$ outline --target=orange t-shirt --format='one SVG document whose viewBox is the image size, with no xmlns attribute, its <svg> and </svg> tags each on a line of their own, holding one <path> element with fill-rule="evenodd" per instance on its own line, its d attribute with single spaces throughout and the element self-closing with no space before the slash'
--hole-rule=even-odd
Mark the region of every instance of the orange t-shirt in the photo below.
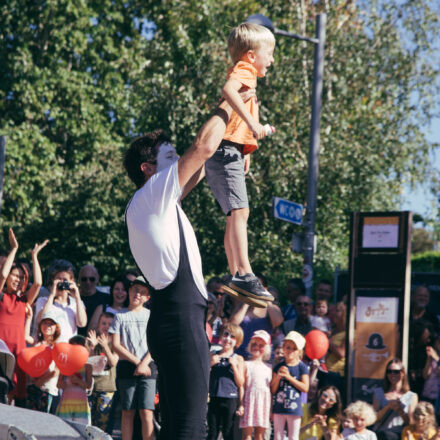
<svg viewBox="0 0 440 440">
<path fill-rule="evenodd" d="M 237 113 L 233 111 L 227 125 L 223 139 L 236 143 L 243 144 L 243 154 L 250 154 L 258 148 L 257 142 L 247 125 Z M 257 84 L 257 71 L 250 63 L 243 61 L 239 61 L 235 66 L 231 67 L 228 71 L 227 79 L 234 79 L 240 82 L 245 86 L 249 88 L 255 88 Z M 258 104 L 256 96 L 248 101 L 244 104 L 254 118 L 258 123 L 259 119 Z"/>
</svg>

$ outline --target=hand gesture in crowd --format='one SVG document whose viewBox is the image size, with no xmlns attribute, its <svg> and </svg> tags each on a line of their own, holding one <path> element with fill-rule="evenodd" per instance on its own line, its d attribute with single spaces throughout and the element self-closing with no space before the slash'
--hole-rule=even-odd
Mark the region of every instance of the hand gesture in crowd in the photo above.
<svg viewBox="0 0 440 440">
<path fill-rule="evenodd" d="M 12 228 L 9 228 L 9 242 L 11 250 L 14 249 L 18 249 L 19 245 Z"/>
<path fill-rule="evenodd" d="M 281 377 L 286 379 L 287 378 L 291 375 L 290 374 L 289 370 L 287 366 L 282 366 L 278 371 L 278 375 Z"/>
<path fill-rule="evenodd" d="M 48 244 L 49 240 L 47 239 L 42 243 L 40 244 L 36 243 L 32 251 L 32 255 L 34 256 L 38 256 L 39 252 Z"/>
<path fill-rule="evenodd" d="M 426 352 L 427 356 L 428 356 L 432 359 L 437 362 L 439 361 L 439 356 L 435 349 L 431 346 L 427 346 L 426 348 Z"/>
<path fill-rule="evenodd" d="M 396 412 L 403 410 L 403 406 L 400 400 L 398 399 L 393 399 L 395 400 L 390 400 L 388 404 L 391 409 Z"/>
<path fill-rule="evenodd" d="M 88 333 L 87 340 L 89 343 L 91 349 L 94 349 L 98 344 L 99 343 L 97 335 L 95 330 L 90 330 Z"/>
<path fill-rule="evenodd" d="M 106 347 L 109 346 L 109 339 L 108 335 L 104 334 L 102 334 L 97 337 L 98 344 L 99 343 L 102 347 Z"/>
<path fill-rule="evenodd" d="M 211 356 L 211 366 L 215 365 L 219 363 L 221 358 L 218 354 L 215 354 Z"/>
</svg>

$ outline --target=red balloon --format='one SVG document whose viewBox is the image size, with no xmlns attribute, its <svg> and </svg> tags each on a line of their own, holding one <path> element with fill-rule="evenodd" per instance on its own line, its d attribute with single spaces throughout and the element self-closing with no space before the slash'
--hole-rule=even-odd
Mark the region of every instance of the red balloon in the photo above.
<svg viewBox="0 0 440 440">
<path fill-rule="evenodd" d="M 320 359 L 325 356 L 328 350 L 329 346 L 329 342 L 328 338 L 325 333 L 319 330 L 315 329 L 307 333 L 305 337 L 306 341 L 305 350 L 306 355 L 311 359 Z"/>
<path fill-rule="evenodd" d="M 44 345 L 39 345 L 39 346 L 27 348 L 23 349 L 17 356 L 17 362 L 21 369 L 26 372 L 29 376 L 34 377 L 39 377 L 47 371 L 52 361 L 52 350 L 50 346 Z"/>
<path fill-rule="evenodd" d="M 64 342 L 56 343 L 52 351 L 53 360 L 62 374 L 66 376 L 69 376 L 75 373 L 83 367 L 86 363 L 89 357 L 89 353 L 87 349 L 83 346 L 79 345 L 74 345 Z"/>
<path fill-rule="evenodd" d="M 211 344 L 212 340 L 213 334 L 211 325 L 207 322 L 206 323 L 206 327 L 205 325 L 206 331 L 206 333 L 209 341 Z"/>
</svg>

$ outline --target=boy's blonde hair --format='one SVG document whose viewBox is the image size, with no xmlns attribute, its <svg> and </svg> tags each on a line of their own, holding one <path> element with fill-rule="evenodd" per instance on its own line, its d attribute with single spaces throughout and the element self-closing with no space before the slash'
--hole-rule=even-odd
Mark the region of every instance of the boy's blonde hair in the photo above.
<svg viewBox="0 0 440 440">
<path fill-rule="evenodd" d="M 418 403 L 414 410 L 413 414 L 413 418 L 414 420 L 422 416 L 426 417 L 426 420 L 429 427 L 435 427 L 436 425 L 435 411 L 433 406 L 431 403 L 422 401 L 422 402 Z"/>
<path fill-rule="evenodd" d="M 246 54 L 248 50 L 256 50 L 263 46 L 275 46 L 275 38 L 270 30 L 263 26 L 251 23 L 242 23 L 231 30 L 228 39 L 228 47 L 229 53 L 235 65 L 242 57 Z"/>
<path fill-rule="evenodd" d="M 373 407 L 369 404 L 360 400 L 350 404 L 345 411 L 345 415 L 350 418 L 356 417 L 360 417 L 364 418 L 367 426 L 374 424 L 376 422 L 377 416 L 375 411 Z"/>
</svg>

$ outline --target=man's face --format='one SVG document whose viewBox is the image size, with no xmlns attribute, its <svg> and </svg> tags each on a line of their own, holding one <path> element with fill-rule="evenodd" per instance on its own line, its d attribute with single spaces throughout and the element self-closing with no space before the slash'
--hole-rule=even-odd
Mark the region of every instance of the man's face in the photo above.
<svg viewBox="0 0 440 440">
<path fill-rule="evenodd" d="M 98 276 L 97 272 L 90 267 L 86 267 L 81 270 L 79 281 L 79 289 L 81 294 L 86 296 L 96 294 L 96 287 L 98 283 Z"/>
<path fill-rule="evenodd" d="M 301 290 L 296 284 L 292 283 L 288 283 L 286 287 L 286 295 L 290 302 L 294 304 L 296 300 L 296 299 L 302 292 Z"/>
<path fill-rule="evenodd" d="M 297 311 L 298 316 L 304 319 L 305 318 L 310 315 L 311 311 L 311 299 L 306 296 L 299 296 L 296 301 L 295 303 L 295 307 Z"/>
<path fill-rule="evenodd" d="M 329 300 L 331 299 L 332 293 L 331 285 L 324 283 L 319 283 L 316 288 L 315 292 L 316 298 L 320 298 Z"/>
<path fill-rule="evenodd" d="M 157 162 L 156 173 L 170 166 L 179 159 L 175 149 L 170 143 L 164 143 L 159 146 L 157 157 Z"/>
<path fill-rule="evenodd" d="M 426 308 L 430 301 L 430 295 L 429 291 L 426 287 L 422 286 L 421 286 L 417 288 L 416 289 L 413 294 L 413 301 L 415 306 L 421 308 Z"/>
</svg>

